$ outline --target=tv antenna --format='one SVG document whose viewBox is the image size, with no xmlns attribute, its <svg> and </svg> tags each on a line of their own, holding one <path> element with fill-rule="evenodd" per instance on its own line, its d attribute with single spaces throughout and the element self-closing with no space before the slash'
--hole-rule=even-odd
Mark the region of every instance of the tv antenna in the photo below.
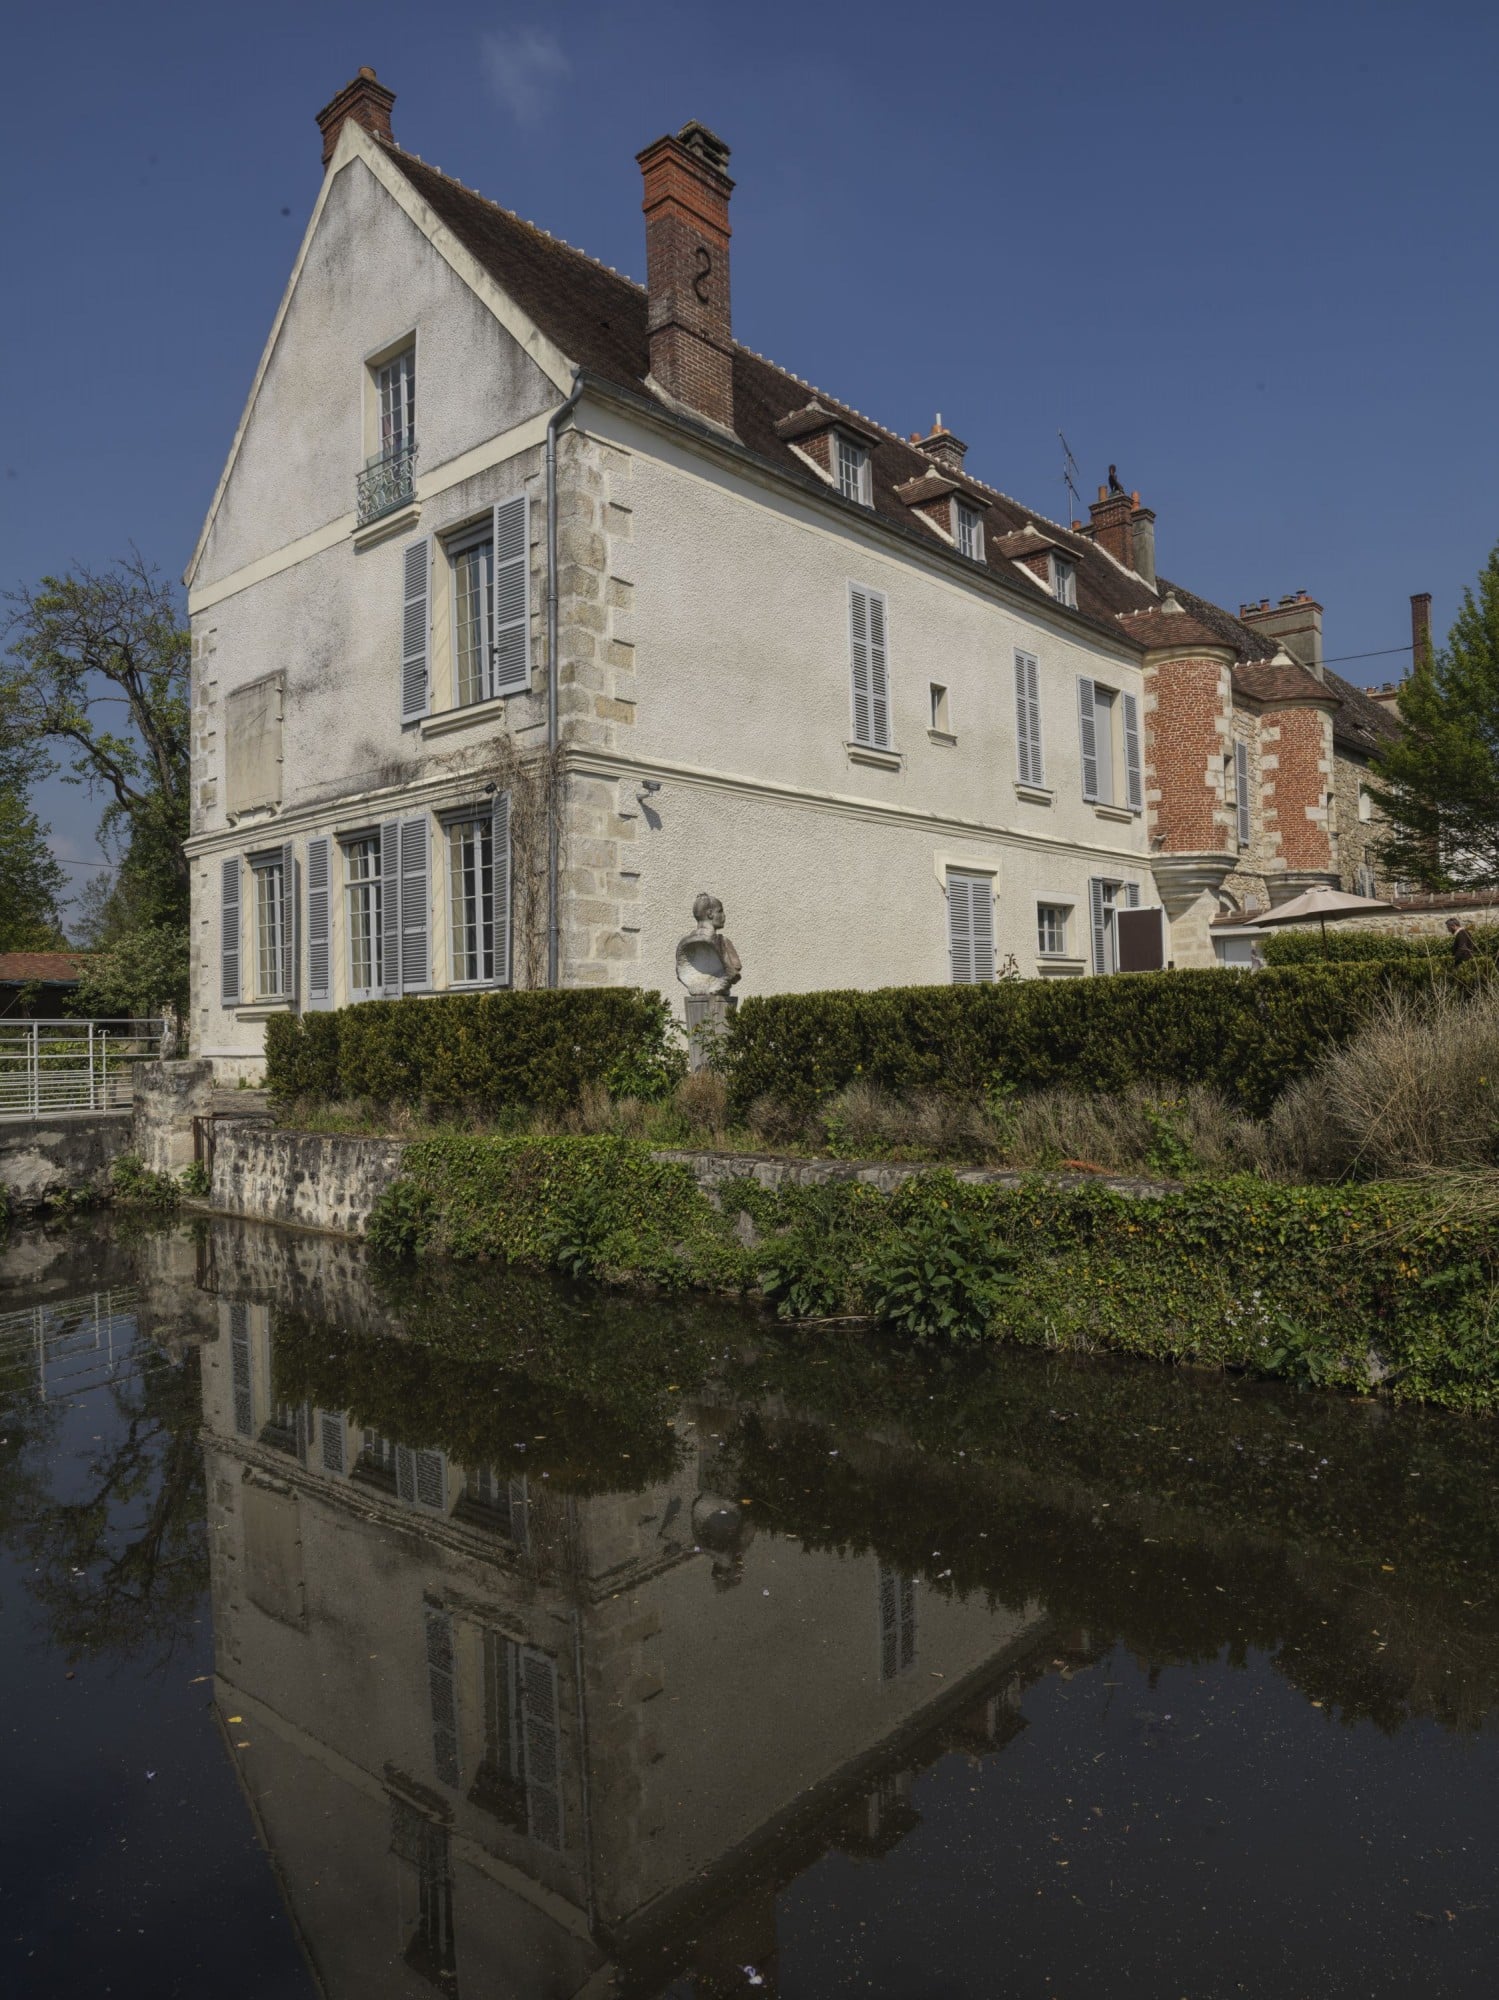
<svg viewBox="0 0 1499 2000">
<path fill-rule="evenodd" d="M 1074 519 L 1081 519 L 1081 501 L 1076 481 L 1080 476 L 1079 468 L 1063 432 L 1059 428 L 1058 435 L 1064 453 L 1063 478 L 1068 500 L 1064 518 L 1066 526 L 1070 527 Z"/>
</svg>

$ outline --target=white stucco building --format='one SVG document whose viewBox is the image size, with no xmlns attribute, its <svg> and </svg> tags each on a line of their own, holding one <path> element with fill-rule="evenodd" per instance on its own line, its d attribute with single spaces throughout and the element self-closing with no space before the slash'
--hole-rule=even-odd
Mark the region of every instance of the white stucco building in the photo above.
<svg viewBox="0 0 1499 2000">
<path fill-rule="evenodd" d="M 1199 599 L 1184 605 L 1154 575 L 1154 516 L 1132 496 L 1103 492 L 1086 529 L 1051 525 L 972 477 L 951 431 L 905 440 L 733 343 L 730 313 L 727 151 L 698 125 L 643 152 L 649 285 L 643 289 L 429 168 L 390 137 L 391 93 L 364 71 L 321 113 L 326 175 L 188 574 L 194 661 L 194 1043 L 229 1069 L 256 1066 L 268 1014 L 395 993 L 516 984 L 636 983 L 677 995 L 672 959 L 700 889 L 718 895 L 746 969 L 742 993 L 991 978 L 1011 957 L 1022 975 L 1069 976 L 1117 965 L 1116 908 L 1165 906 L 1167 957 L 1211 963 L 1209 923 L 1247 852 L 1229 739 L 1247 712 L 1302 709 L 1316 804 L 1297 820 L 1328 819 L 1340 697 L 1330 678 Z M 1162 817 L 1182 700 L 1156 729 L 1166 676 L 1213 712 L 1194 714 L 1186 765 L 1204 811 Z M 1338 870 L 1330 847 L 1282 842 L 1267 806 L 1264 868 L 1288 894 Z"/>
</svg>

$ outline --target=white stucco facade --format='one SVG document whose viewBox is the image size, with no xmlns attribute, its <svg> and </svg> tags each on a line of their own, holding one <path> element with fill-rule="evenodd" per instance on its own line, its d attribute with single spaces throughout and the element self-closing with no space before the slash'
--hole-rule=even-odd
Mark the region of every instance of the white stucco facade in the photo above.
<svg viewBox="0 0 1499 2000">
<path fill-rule="evenodd" d="M 733 443 L 592 381 L 562 425 L 556 463 L 561 983 L 638 983 L 680 1000 L 672 960 L 700 889 L 719 896 L 746 971 L 740 993 L 935 982 L 951 977 L 947 878 L 954 869 L 992 883 L 995 962 L 1027 976 L 1073 976 L 1094 968 L 1089 885 L 1153 904 L 1145 813 L 1128 805 L 1118 717 L 1099 754 L 1119 768 L 1112 806 L 1083 798 L 1078 680 L 1140 705 L 1140 653 L 1067 616 L 1028 575 L 965 574 L 936 534 L 906 533 L 786 478 Z M 188 578 L 194 649 L 194 1043 L 229 1071 L 255 1069 L 271 1012 L 354 999 L 350 843 L 399 822 L 422 822 L 428 908 L 418 992 L 461 984 L 542 983 L 546 975 L 542 858 L 520 804 L 548 757 L 545 432 L 573 383 L 572 365 L 444 230 L 365 133 L 345 127 Z M 462 704 L 459 676 L 462 535 L 527 496 L 525 676 L 515 692 Z M 484 816 L 514 791 L 509 966 L 464 979 L 450 859 L 450 815 Z M 357 474 L 380 440 L 375 371 L 405 344 L 415 352 L 417 458 L 411 501 L 361 529 L 354 506 Z M 887 749 L 853 744 L 850 589 L 883 600 L 891 726 Z M 412 563 L 424 573 L 426 714 L 403 721 L 402 675 Z M 1043 767 L 1040 784 L 1018 782 L 1015 653 L 1035 658 Z M 228 739 L 235 717 L 255 713 L 256 741 L 229 788 Z M 288 866 L 269 952 L 260 862 Z M 330 868 L 326 928 L 307 903 L 325 854 Z M 1037 904 L 1067 913 L 1043 953 Z M 330 974 L 322 987 L 309 953 L 325 937 Z M 238 908 L 227 902 L 225 863 L 238 863 Z"/>
</svg>

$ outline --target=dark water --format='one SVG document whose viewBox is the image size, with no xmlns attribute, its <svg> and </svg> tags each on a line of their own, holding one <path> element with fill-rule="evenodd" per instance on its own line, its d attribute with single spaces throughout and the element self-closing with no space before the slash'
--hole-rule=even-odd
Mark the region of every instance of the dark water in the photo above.
<svg viewBox="0 0 1499 2000">
<path fill-rule="evenodd" d="M 0 1994 L 256 1996 L 794 1996 L 1491 1994 L 1499 1938 L 1499 1603 L 1494 1588 L 1499 1441 L 1492 1428 L 1272 1387 L 1043 1356 L 910 1357 L 866 1338 L 789 1335 L 719 1306 L 615 1300 L 487 1273 L 373 1273 L 351 1246 L 219 1222 L 164 1230 L 90 1227 L 13 1237 L 0 1261 Z"/>
</svg>

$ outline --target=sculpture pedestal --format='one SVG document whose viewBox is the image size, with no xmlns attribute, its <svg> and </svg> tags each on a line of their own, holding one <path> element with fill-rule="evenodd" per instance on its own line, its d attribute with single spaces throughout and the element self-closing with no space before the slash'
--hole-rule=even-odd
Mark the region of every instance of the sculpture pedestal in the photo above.
<svg viewBox="0 0 1499 2000">
<path fill-rule="evenodd" d="M 685 1016 L 688 1039 L 688 1055 L 689 1071 L 694 1072 L 708 1065 L 713 1044 L 725 1032 L 728 1022 L 738 1003 L 734 995 L 688 995 L 685 1000 Z"/>
</svg>

